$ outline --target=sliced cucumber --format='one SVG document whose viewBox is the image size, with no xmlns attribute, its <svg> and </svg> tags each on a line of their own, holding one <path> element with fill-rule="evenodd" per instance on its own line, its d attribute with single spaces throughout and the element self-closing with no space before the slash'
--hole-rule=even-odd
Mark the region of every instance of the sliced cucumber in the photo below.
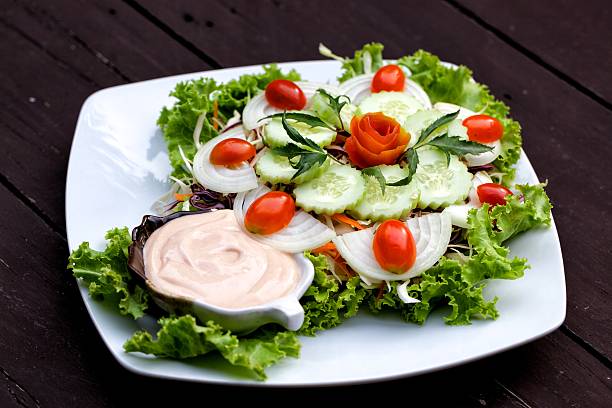
<svg viewBox="0 0 612 408">
<path fill-rule="evenodd" d="M 347 102 L 342 108 L 339 116 L 329 103 L 328 99 L 319 93 L 318 93 L 313 96 L 310 103 L 309 110 L 326 122 L 334 126 L 338 129 L 342 129 L 350 131 L 350 123 L 358 107 L 349 102 L 348 97 L 341 98 L 341 102 Z"/>
<path fill-rule="evenodd" d="M 412 147 L 417 141 L 420 135 L 421 131 L 428 127 L 430 125 L 444 114 L 435 109 L 431 110 L 421 110 L 407 117 L 403 123 L 403 127 L 411 136 L 408 147 Z M 439 129 L 433 132 L 432 137 L 441 134 L 446 130 L 441 127 Z"/>
<path fill-rule="evenodd" d="M 294 120 L 287 119 L 287 122 L 299 132 L 303 136 L 310 139 L 320 146 L 326 146 L 332 143 L 336 135 L 336 131 L 322 127 L 312 127 L 304 123 L 299 123 Z M 265 144 L 271 147 L 280 147 L 292 142 L 287 133 L 284 129 L 280 118 L 273 118 L 264 128 L 264 134 L 263 136 Z"/>
<path fill-rule="evenodd" d="M 463 119 L 455 119 L 448 124 L 448 135 L 451 136 L 457 136 L 464 140 L 468 140 L 467 128 L 462 124 Z"/>
<path fill-rule="evenodd" d="M 455 156 L 451 154 L 448 166 L 446 156 L 435 148 L 426 146 L 418 150 L 419 164 L 411 184 L 415 183 L 415 187 L 419 193 L 418 207 L 436 209 L 442 207 L 446 207 L 452 204 L 463 202 L 466 198 L 471 187 L 472 176 L 468 171 L 467 166 Z"/>
<path fill-rule="evenodd" d="M 354 207 L 363 196 L 365 188 L 365 182 L 360 171 L 348 165 L 339 165 L 333 164 L 321 174 L 317 177 L 296 187 L 294 190 L 297 205 L 307 211 L 313 211 L 319 214 L 332 214 L 341 213 Z"/>
<path fill-rule="evenodd" d="M 281 183 L 285 184 L 294 183 L 299 184 L 305 182 L 314 178 L 320 174 L 329 167 L 330 161 L 328 158 L 323 165 L 313 167 L 293 180 L 291 179 L 297 170 L 292 167 L 286 157 L 278 155 L 269 150 L 258 159 L 255 167 L 255 171 L 262 181 L 274 184 Z"/>
<path fill-rule="evenodd" d="M 415 207 L 418 200 L 418 193 L 414 187 L 415 182 L 405 186 L 387 186 L 383 195 L 379 182 L 373 177 L 365 176 L 365 194 L 355 207 L 351 211 L 352 215 L 361 220 L 367 220 L 376 221 L 388 219 L 396 219 L 404 217 Z M 387 166 L 382 164 L 379 168 L 388 183 L 394 182 L 404 178 L 408 175 L 408 169 L 402 169 L 399 165 Z"/>
<path fill-rule="evenodd" d="M 383 91 L 381 92 L 372 94 L 361 102 L 359 106 L 360 113 L 381 112 L 397 120 L 400 124 L 403 123 L 408 116 L 413 114 L 418 111 L 426 108 L 415 98 L 403 92 L 387 92 Z"/>
</svg>

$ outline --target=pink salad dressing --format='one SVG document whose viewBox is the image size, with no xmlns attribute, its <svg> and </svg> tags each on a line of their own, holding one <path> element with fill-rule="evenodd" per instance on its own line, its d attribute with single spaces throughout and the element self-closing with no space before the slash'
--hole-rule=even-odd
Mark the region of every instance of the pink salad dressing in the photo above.
<svg viewBox="0 0 612 408">
<path fill-rule="evenodd" d="M 231 210 L 221 210 L 213 212 L 179 217 L 158 229 L 147 240 L 144 250 L 145 274 L 150 283 L 160 292 L 174 296 L 179 296 L 201 301 L 213 305 L 231 309 L 237 309 L 264 304 L 287 295 L 295 288 L 299 279 L 300 269 L 293 256 L 258 242 L 241 230 Z"/>
</svg>

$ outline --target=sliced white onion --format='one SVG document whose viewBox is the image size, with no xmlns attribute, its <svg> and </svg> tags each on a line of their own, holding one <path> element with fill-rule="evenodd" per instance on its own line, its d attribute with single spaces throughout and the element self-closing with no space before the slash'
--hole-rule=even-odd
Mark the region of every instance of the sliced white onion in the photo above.
<svg viewBox="0 0 612 408">
<path fill-rule="evenodd" d="M 201 113 L 196 122 L 196 125 L 194 129 L 193 136 L 194 146 L 195 144 L 197 150 L 201 147 L 200 139 L 200 135 L 203 127 L 204 120 L 206 119 L 206 112 L 202 113 L 202 115 Z"/>
<path fill-rule="evenodd" d="M 241 116 L 239 112 L 235 110 L 233 113 L 233 116 L 229 119 L 228 120 L 223 128 L 220 132 L 223 133 L 236 125 L 241 123 Z"/>
<path fill-rule="evenodd" d="M 361 101 L 372 94 L 371 89 L 372 80 L 375 74 L 364 74 L 352 78 L 340 84 L 339 89 L 340 93 L 349 97 L 352 104 L 358 105 Z M 418 100 L 426 109 L 430 109 L 432 106 L 431 102 L 426 92 L 415 82 L 406 77 L 404 92 Z"/>
<path fill-rule="evenodd" d="M 374 227 L 338 236 L 333 240 L 339 252 L 349 265 L 367 282 L 406 280 L 418 276 L 435 264 L 445 252 L 451 236 L 452 227 L 449 214 L 441 213 L 433 213 L 410 219 L 405 222 L 414 237 L 416 245 L 416 259 L 414 265 L 407 271 L 402 274 L 395 274 L 381 268 L 373 254 L 372 245 L 374 234 Z"/>
<path fill-rule="evenodd" d="M 264 124 L 266 121 L 259 121 L 263 118 L 270 115 L 283 112 L 283 110 L 274 107 L 270 105 L 265 97 L 265 93 L 262 91 L 256 95 L 248 102 L 243 111 L 242 118 L 243 126 L 250 131 Z M 306 81 L 295 82 L 303 91 L 307 99 L 307 107 L 310 101 L 318 89 L 322 88 L 332 94 L 336 95 L 340 95 L 338 88 L 334 85 L 322 83 Z"/>
<path fill-rule="evenodd" d="M 222 193 L 234 193 L 246 191 L 253 189 L 257 187 L 257 178 L 254 169 L 246 162 L 235 168 L 230 168 L 223 166 L 213 165 L 210 161 L 210 153 L 217 144 L 224 140 L 231 138 L 235 138 L 246 139 L 242 127 L 237 127 L 229 130 L 212 139 L 206 143 L 199 149 L 194 158 L 193 165 L 193 173 L 196 180 L 204 187 L 211 190 Z"/>
<path fill-rule="evenodd" d="M 464 228 L 468 228 L 468 222 L 467 220 L 469 211 L 472 209 L 481 207 L 481 203 L 477 194 L 477 187 L 483 184 L 493 182 L 488 173 L 482 171 L 475 174 L 472 180 L 472 187 L 469 193 L 469 202 L 464 204 L 455 205 L 451 205 L 444 209 L 443 213 L 450 215 L 452 225 L 458 226 Z"/>
<path fill-rule="evenodd" d="M 287 227 L 273 234 L 267 235 L 252 234 L 244 228 L 244 219 L 247 211 L 250 206 L 257 198 L 266 193 L 271 191 L 266 185 L 260 185 L 254 189 L 246 192 L 238 193 L 234 201 L 234 213 L 238 223 L 243 229 L 248 234 L 254 239 L 282 251 L 293 253 L 298 253 L 319 247 L 332 240 L 336 235 L 334 231 L 309 214 L 301 210 L 296 212 L 293 218 Z"/>
<path fill-rule="evenodd" d="M 407 285 L 411 282 L 408 280 L 403 283 L 402 284 L 397 286 L 397 292 L 398 296 L 403 303 L 409 304 L 420 303 L 420 300 L 410 297 L 407 291 Z"/>
<path fill-rule="evenodd" d="M 469 167 L 485 165 L 491 163 L 501 154 L 502 150 L 501 144 L 500 140 L 489 143 L 482 143 L 493 148 L 491 151 L 489 151 L 475 155 L 470 154 L 466 154 L 464 157 Z"/>
</svg>

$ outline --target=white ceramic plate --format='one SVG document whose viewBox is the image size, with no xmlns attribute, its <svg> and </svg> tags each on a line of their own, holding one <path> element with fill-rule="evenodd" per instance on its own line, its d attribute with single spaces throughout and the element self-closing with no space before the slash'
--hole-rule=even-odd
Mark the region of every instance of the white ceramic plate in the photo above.
<svg viewBox="0 0 612 408">
<path fill-rule="evenodd" d="M 444 324 L 440 316 L 449 310 L 435 312 L 423 327 L 404 323 L 396 314 L 373 316 L 364 312 L 334 329 L 323 332 L 314 338 L 301 338 L 303 346 L 300 359 L 288 358 L 267 370 L 268 382 L 257 382 L 242 369 L 231 367 L 218 357 L 208 356 L 188 361 L 176 361 L 123 353 L 122 344 L 135 331 L 143 327 L 154 329 L 153 318 L 144 318 L 137 322 L 121 316 L 103 303 L 91 300 L 85 288 L 81 286 L 81 293 L 93 321 L 104 341 L 114 356 L 125 368 L 144 375 L 203 382 L 279 386 L 324 385 L 375 381 L 419 374 L 452 366 L 487 356 L 533 340 L 550 332 L 562 324 L 565 316 L 566 300 L 563 262 L 555 224 L 550 229 L 530 231 L 511 242 L 512 255 L 527 257 L 532 267 L 521 280 L 492 282 L 486 291 L 487 297 L 499 296 L 498 308 L 502 316 L 495 321 L 476 321 L 470 326 L 451 327 Z M 167 189 L 165 180 L 170 170 L 166 148 L 156 122 L 161 107 L 172 103 L 169 93 L 177 82 L 205 76 L 224 82 L 243 74 L 261 71 L 258 65 L 170 77 L 104 89 L 90 96 L 83 105 L 78 121 L 69 162 L 66 192 L 66 216 L 69 247 L 72 251 L 83 241 L 89 241 L 94 248 L 104 248 L 104 231 L 116 226 L 137 226 L 144 214 L 148 214 L 151 203 Z M 308 80 L 333 83 L 339 72 L 339 63 L 332 61 L 312 61 L 279 64 L 285 70 L 295 68 Z M 518 165 L 518 181 L 536 183 L 538 178 L 524 153 Z"/>
</svg>

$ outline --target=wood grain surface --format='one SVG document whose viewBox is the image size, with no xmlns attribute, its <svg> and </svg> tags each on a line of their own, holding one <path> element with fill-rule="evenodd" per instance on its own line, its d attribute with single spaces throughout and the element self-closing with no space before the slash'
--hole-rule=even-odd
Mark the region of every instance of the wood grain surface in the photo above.
<svg viewBox="0 0 612 408">
<path fill-rule="evenodd" d="M 367 41 L 380 41 L 386 45 L 386 55 L 393 58 L 423 47 L 450 61 L 467 64 L 474 70 L 475 76 L 512 107 L 513 116 L 524 126 L 524 146 L 541 180 L 548 180 L 565 261 L 568 301 L 567 323 L 550 335 L 524 346 L 481 361 L 434 374 L 378 384 L 322 389 L 275 389 L 273 398 L 281 402 L 297 396 L 308 402 L 347 402 L 378 394 L 382 403 L 405 390 L 407 403 L 468 407 L 604 407 L 612 405 L 612 324 L 611 281 L 608 264 L 612 251 L 606 235 L 612 228 L 611 162 L 612 92 L 609 80 L 612 52 L 609 42 L 612 22 L 606 2 L 551 2 L 401 1 L 199 1 L 52 1 L 3 1 L 0 10 L 0 136 L 4 154 L 0 164 L 0 211 L 6 218 L 0 226 L 0 323 L 0 407 L 108 407 L 134 405 L 177 405 L 212 393 L 229 401 L 270 402 L 270 391 L 156 380 L 131 374 L 118 365 L 102 342 L 86 312 L 73 278 L 65 269 L 67 250 L 64 222 L 64 184 L 69 151 L 80 106 L 89 94 L 105 87 L 179 73 L 279 61 L 318 59 L 317 44 L 322 41 L 338 53 L 347 55 Z"/>
</svg>

